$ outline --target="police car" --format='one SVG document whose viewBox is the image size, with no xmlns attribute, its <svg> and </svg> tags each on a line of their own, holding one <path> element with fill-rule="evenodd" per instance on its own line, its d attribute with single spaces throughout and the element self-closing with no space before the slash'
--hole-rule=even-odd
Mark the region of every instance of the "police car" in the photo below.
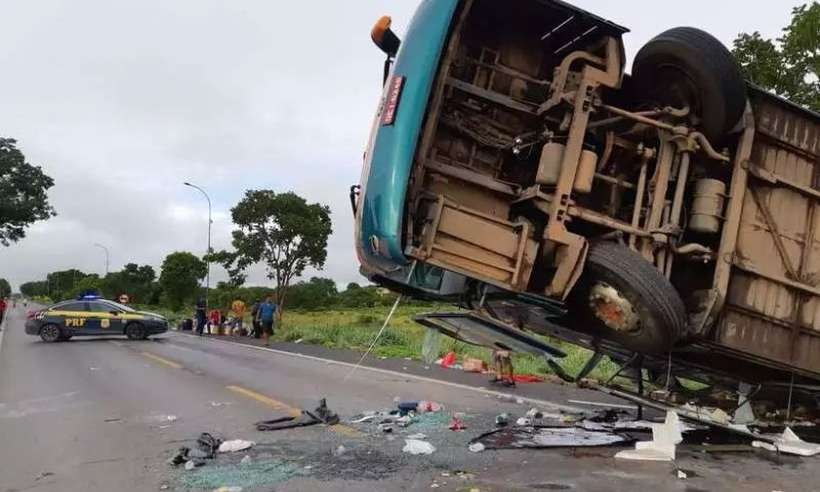
<svg viewBox="0 0 820 492">
<path fill-rule="evenodd" d="M 137 310 L 116 302 L 96 297 L 87 296 L 79 299 L 63 301 L 45 309 L 29 313 L 25 328 L 26 333 L 30 335 L 39 335 L 44 342 L 66 341 L 75 336 L 90 336 L 125 335 L 131 340 L 145 339 L 149 336 L 166 332 L 169 324 L 165 318 L 157 314 Z"/>
</svg>

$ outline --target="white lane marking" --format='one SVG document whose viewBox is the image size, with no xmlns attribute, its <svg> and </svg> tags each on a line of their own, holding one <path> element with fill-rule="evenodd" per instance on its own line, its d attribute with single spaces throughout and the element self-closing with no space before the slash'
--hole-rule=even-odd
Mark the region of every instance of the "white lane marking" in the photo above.
<svg viewBox="0 0 820 492">
<path fill-rule="evenodd" d="M 92 401 L 80 400 L 75 399 L 75 396 L 80 394 L 76 391 L 56 395 L 0 404 L 0 419 L 11 418 L 20 418 L 35 414 L 57 412 L 62 412 L 67 410 L 81 408 L 92 404 Z"/>
<path fill-rule="evenodd" d="M 496 391 L 480 387 L 475 387 L 463 384 L 450 382 L 422 376 L 366 366 L 360 366 L 360 370 L 384 374 L 428 383 L 441 385 L 494 396 L 516 402 L 520 401 L 526 403 L 538 405 L 556 410 L 561 410 L 574 413 L 587 413 L 583 408 L 559 404 L 549 401 Z M 275 349 L 221 340 L 209 337 L 207 340 L 236 346 L 265 351 L 296 358 L 320 362 L 327 364 L 353 368 L 356 364 L 291 352 L 283 351 Z M 182 335 L 198 339 L 203 339 L 203 337 L 174 332 L 173 336 Z"/>
</svg>

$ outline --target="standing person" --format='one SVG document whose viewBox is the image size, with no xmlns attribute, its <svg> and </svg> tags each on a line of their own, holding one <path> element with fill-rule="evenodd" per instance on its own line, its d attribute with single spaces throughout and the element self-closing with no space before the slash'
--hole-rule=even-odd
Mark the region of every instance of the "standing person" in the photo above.
<svg viewBox="0 0 820 492">
<path fill-rule="evenodd" d="M 495 376 L 489 381 L 492 383 L 501 384 L 505 386 L 512 387 L 516 386 L 514 379 L 514 371 L 511 358 L 511 352 L 507 350 L 493 350 L 492 358 L 495 366 Z"/>
<path fill-rule="evenodd" d="M 277 305 L 273 301 L 273 296 L 268 296 L 265 301 L 265 302 L 260 305 L 257 316 L 260 322 L 265 341 L 265 347 L 269 346 L 269 341 L 271 335 L 272 337 L 274 330 L 274 321 L 277 309 Z"/>
<path fill-rule="evenodd" d="M 246 306 L 244 302 L 240 299 L 236 299 L 231 305 L 232 310 L 234 317 L 234 329 L 241 333 L 243 326 L 243 320 L 245 313 Z"/>
<path fill-rule="evenodd" d="M 222 312 L 218 309 L 214 309 L 209 313 L 208 330 L 208 334 L 215 334 L 219 335 L 222 324 Z"/>
<path fill-rule="evenodd" d="M 0 324 L 2 323 L 5 313 L 7 306 L 6 300 L 4 298 L 0 297 Z"/>
<path fill-rule="evenodd" d="M 252 332 L 252 336 L 257 339 L 260 338 L 261 330 L 261 326 L 258 317 L 258 311 L 262 301 L 258 300 L 254 302 L 251 308 Z"/>
<path fill-rule="evenodd" d="M 202 336 L 206 323 L 206 307 L 204 299 L 200 298 L 196 304 L 195 316 L 196 320 L 196 331 L 199 336 Z"/>
</svg>

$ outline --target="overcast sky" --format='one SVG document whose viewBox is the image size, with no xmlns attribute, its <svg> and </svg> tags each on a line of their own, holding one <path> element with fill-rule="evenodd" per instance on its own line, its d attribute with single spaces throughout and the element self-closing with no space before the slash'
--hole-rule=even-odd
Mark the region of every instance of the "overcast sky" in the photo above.
<svg viewBox="0 0 820 492">
<path fill-rule="evenodd" d="M 231 226 L 229 210 L 250 187 L 294 192 L 331 206 L 334 232 L 329 244 L 328 260 L 323 274 L 341 283 L 361 281 L 352 243 L 352 221 L 347 188 L 358 181 L 363 148 L 380 92 L 382 54 L 370 43 L 369 28 L 380 14 L 392 14 L 397 32 L 402 33 L 418 2 L 414 0 L 289 1 L 137 0 L 0 0 L 0 136 L 15 138 L 30 162 L 40 165 L 57 181 L 49 196 L 59 216 L 31 227 L 25 240 L 0 250 L 0 277 L 7 277 L 15 288 L 23 281 L 43 278 L 47 272 L 75 267 L 88 272 L 103 273 L 104 255 L 93 243 L 104 243 L 111 250 L 111 271 L 130 261 L 159 267 L 165 255 L 178 249 L 204 253 L 208 213 L 204 197 L 181 183 L 188 180 L 207 188 L 214 203 L 214 248 L 229 248 Z M 729 45 L 738 32 L 756 30 L 773 37 L 788 23 L 794 1 L 732 0 L 648 1 L 576 0 L 575 4 L 632 29 L 625 39 L 629 58 L 653 35 L 680 24 L 702 27 Z M 249 284 L 267 283 L 263 269 L 251 270 Z M 216 268 L 214 279 L 224 279 L 224 272 Z"/>
</svg>

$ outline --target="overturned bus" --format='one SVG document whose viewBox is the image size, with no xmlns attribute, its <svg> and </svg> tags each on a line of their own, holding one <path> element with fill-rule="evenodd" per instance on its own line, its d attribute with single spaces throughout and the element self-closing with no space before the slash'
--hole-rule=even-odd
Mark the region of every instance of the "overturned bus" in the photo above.
<svg viewBox="0 0 820 492">
<path fill-rule="evenodd" d="M 406 295 L 450 302 L 467 309 L 421 316 L 418 322 L 468 342 L 489 347 L 553 354 L 538 333 L 584 346 L 623 363 L 639 363 L 651 374 L 669 374 L 710 383 L 727 382 L 814 390 L 820 388 L 820 216 L 820 115 L 745 83 L 730 52 L 717 39 L 698 29 L 683 27 L 663 32 L 637 51 L 630 74 L 625 73 L 624 28 L 558 0 L 423 0 L 401 41 L 391 30 L 388 16 L 377 21 L 372 38 L 386 54 L 383 96 L 373 125 L 360 183 L 350 189 L 356 220 L 356 246 L 362 272 L 372 281 Z"/>
</svg>

